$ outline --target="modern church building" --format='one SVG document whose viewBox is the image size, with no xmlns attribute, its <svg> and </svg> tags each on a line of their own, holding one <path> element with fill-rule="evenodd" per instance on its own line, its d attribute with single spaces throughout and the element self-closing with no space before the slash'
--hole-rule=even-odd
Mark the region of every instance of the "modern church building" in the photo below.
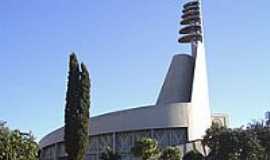
<svg viewBox="0 0 270 160">
<path fill-rule="evenodd" d="M 130 154 L 130 150 L 136 141 L 142 137 L 150 137 L 157 140 L 161 148 L 168 146 L 179 146 L 183 153 L 195 146 L 200 147 L 199 143 L 205 133 L 206 129 L 210 127 L 212 121 L 218 122 L 222 125 L 228 125 L 227 118 L 224 114 L 217 114 L 211 115 L 209 104 L 207 72 L 205 52 L 204 42 L 203 21 L 201 14 L 201 0 L 194 0 L 184 4 L 181 24 L 183 27 L 179 32 L 181 36 L 178 41 L 183 45 L 191 45 L 191 53 L 187 54 L 179 54 L 174 56 L 157 100 L 156 104 L 149 106 L 144 106 L 132 109 L 108 113 L 103 115 L 90 118 L 90 143 L 88 151 L 86 155 L 86 160 L 98 160 L 101 154 L 107 146 L 120 153 L 123 160 L 130 160 L 135 158 Z M 41 160 L 62 160 L 66 159 L 66 155 L 64 147 L 64 128 L 60 128 L 46 135 L 39 143 Z"/>
</svg>

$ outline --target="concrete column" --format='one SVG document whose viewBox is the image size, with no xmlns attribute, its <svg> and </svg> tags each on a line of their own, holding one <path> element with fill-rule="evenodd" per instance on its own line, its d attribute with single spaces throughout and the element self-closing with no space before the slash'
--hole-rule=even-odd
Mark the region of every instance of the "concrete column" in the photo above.
<svg viewBox="0 0 270 160">
<path fill-rule="evenodd" d="M 151 138 L 154 138 L 154 129 L 151 129 Z"/>
<path fill-rule="evenodd" d="M 98 145 L 97 150 L 97 156 L 99 160 L 99 151 L 100 153 L 99 148 L 99 140 L 97 140 L 97 147 Z"/>
<path fill-rule="evenodd" d="M 57 160 L 57 143 L 55 143 L 54 146 L 54 160 Z"/>
<path fill-rule="evenodd" d="M 113 135 L 113 148 L 112 148 L 114 153 L 115 151 L 116 153 L 116 133 L 114 131 L 112 137 Z"/>
</svg>

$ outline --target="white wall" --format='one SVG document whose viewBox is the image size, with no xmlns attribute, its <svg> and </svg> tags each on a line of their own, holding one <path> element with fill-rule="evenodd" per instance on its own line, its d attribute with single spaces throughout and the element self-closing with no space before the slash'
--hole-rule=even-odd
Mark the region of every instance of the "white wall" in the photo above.
<svg viewBox="0 0 270 160">
<path fill-rule="evenodd" d="M 189 131 L 189 138 L 190 140 L 194 140 L 202 138 L 205 133 L 206 129 L 210 127 L 211 125 L 211 114 L 209 105 L 208 84 L 207 70 L 205 52 L 204 44 L 200 42 L 198 42 L 197 51 L 195 63 L 194 76 L 192 93 L 192 97 L 191 101 L 192 105 L 190 120 Z"/>
<path fill-rule="evenodd" d="M 174 56 L 164 82 L 157 101 L 157 104 L 180 103 L 179 102 L 185 103 L 186 102 L 190 102 L 191 96 L 191 91 L 193 78 L 194 64 L 194 59 L 192 56 L 183 54 L 179 54 Z"/>
</svg>

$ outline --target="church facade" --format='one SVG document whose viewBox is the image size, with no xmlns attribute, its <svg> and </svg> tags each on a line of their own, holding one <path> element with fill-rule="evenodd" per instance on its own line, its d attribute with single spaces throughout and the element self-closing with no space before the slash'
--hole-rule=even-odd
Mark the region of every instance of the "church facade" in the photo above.
<svg viewBox="0 0 270 160">
<path fill-rule="evenodd" d="M 126 110 L 108 113 L 91 118 L 89 123 L 91 124 L 89 149 L 86 155 L 86 160 L 98 160 L 102 152 L 109 146 L 120 154 L 123 160 L 131 160 L 135 158 L 130 154 L 130 150 L 136 141 L 143 137 L 150 137 L 157 140 L 161 149 L 170 146 L 178 146 L 184 153 L 196 146 L 198 150 L 202 150 L 200 140 L 213 121 L 219 122 L 223 125 L 228 125 L 227 118 L 224 114 L 217 114 L 211 115 L 209 104 L 207 72 L 203 33 L 203 20 L 201 14 L 201 0 L 194 0 L 184 4 L 181 24 L 183 27 L 179 32 L 181 36 L 178 41 L 183 45 L 191 45 L 191 53 L 187 54 L 179 54 L 174 56 L 165 79 L 158 98 L 156 104 L 149 106 L 144 106 Z M 40 160 L 66 160 L 66 155 L 64 145 L 64 128 L 60 128 L 43 137 L 39 143 L 40 149 Z"/>
</svg>

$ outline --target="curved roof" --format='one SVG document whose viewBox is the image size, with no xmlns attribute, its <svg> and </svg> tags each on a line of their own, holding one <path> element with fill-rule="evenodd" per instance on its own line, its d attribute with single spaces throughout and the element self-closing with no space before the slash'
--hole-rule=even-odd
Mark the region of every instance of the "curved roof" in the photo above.
<svg viewBox="0 0 270 160">
<path fill-rule="evenodd" d="M 188 107 L 191 103 L 175 103 L 159 106 L 148 106 L 131 109 L 115 112 L 113 112 L 106 114 L 94 117 L 90 119 L 90 135 L 97 135 L 115 132 L 119 132 L 140 130 L 152 128 L 159 128 L 182 127 L 188 127 L 188 116 L 190 111 L 190 107 Z M 44 137 L 39 143 L 40 149 L 45 147 L 59 142 L 63 142 L 64 138 L 64 128 L 62 127 L 52 132 Z"/>
</svg>

